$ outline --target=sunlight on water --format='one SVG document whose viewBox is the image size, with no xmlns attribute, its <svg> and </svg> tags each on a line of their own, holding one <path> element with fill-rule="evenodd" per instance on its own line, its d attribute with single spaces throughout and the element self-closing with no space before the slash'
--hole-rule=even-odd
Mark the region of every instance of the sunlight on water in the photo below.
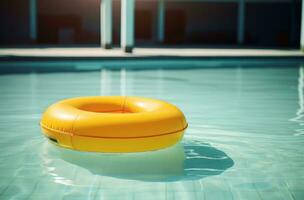
<svg viewBox="0 0 304 200">
<path fill-rule="evenodd" d="M 162 69 L 150 70 L 112 70 L 104 69 L 94 72 L 37 73 L 23 74 L 0 74 L 0 129 L 1 133 L 0 148 L 0 199 L 143 199 L 147 200 L 164 199 L 217 199 L 251 199 L 300 200 L 304 198 L 304 137 L 304 118 L 304 71 L 302 67 L 275 67 L 259 68 L 251 67 L 219 68 L 215 69 L 167 70 Z M 42 113 L 50 104 L 65 98 L 89 95 L 118 95 L 141 96 L 162 99 L 177 105 L 186 115 L 189 125 L 182 142 L 172 147 L 153 152 L 122 154 L 107 154 L 80 152 L 59 148 L 48 142 L 41 134 L 38 124 Z"/>
</svg>

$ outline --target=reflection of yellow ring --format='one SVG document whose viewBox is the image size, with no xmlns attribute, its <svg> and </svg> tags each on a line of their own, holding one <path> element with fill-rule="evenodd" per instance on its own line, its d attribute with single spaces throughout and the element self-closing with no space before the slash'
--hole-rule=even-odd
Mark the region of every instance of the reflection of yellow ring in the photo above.
<svg viewBox="0 0 304 200">
<path fill-rule="evenodd" d="M 134 152 L 154 150 L 164 148 L 172 145 L 176 143 L 182 138 L 184 131 L 187 127 L 187 122 L 182 112 L 176 107 L 163 101 L 145 98 L 133 97 L 83 97 L 64 100 L 54 104 L 47 109 L 43 116 L 40 124 L 43 132 L 49 139 L 55 142 L 60 146 L 81 151 L 110 152 Z"/>
</svg>

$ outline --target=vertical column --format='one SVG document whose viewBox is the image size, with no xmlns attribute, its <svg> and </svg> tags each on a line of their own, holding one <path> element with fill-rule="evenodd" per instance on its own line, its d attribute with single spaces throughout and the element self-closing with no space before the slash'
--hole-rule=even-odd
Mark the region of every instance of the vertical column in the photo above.
<svg viewBox="0 0 304 200">
<path fill-rule="evenodd" d="M 101 0 L 100 11 L 101 12 L 100 14 L 101 20 L 100 18 L 101 26 L 101 45 L 106 49 L 111 49 L 112 47 L 112 0 Z"/>
<path fill-rule="evenodd" d="M 164 41 L 165 32 L 164 34 L 165 21 L 165 0 L 158 0 L 158 19 L 157 17 L 158 21 L 158 42 L 163 43 L 161 42 L 165 42 Z"/>
<path fill-rule="evenodd" d="M 131 53 L 133 49 L 134 45 L 134 12 L 135 4 L 134 0 L 122 0 L 121 3 L 121 46 L 124 50 L 126 52 Z"/>
<path fill-rule="evenodd" d="M 304 0 L 302 0 L 302 4 L 301 8 L 302 6 L 301 15 L 301 30 L 300 47 L 303 52 L 304 50 Z"/>
<path fill-rule="evenodd" d="M 36 0 L 29 0 L 29 34 L 30 38 L 32 41 L 36 41 L 37 39 L 37 4 Z"/>
<path fill-rule="evenodd" d="M 245 31 L 245 0 L 239 0 L 238 5 L 238 23 L 237 38 L 237 42 L 238 44 L 242 44 L 244 43 Z"/>
</svg>

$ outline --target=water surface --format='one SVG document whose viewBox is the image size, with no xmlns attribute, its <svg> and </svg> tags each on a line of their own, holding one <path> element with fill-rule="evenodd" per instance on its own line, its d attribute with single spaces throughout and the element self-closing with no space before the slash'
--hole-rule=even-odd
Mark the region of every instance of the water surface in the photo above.
<svg viewBox="0 0 304 200">
<path fill-rule="evenodd" d="M 166 69 L 146 70 L 106 70 L 87 72 L 0 74 L 0 199 L 137 199 L 141 200 L 184 199 L 205 200 L 251 199 L 300 200 L 304 199 L 304 133 L 303 125 L 304 103 L 304 70 L 300 67 L 280 67 L 272 66 L 264 68 L 246 67 L 214 68 L 183 70 Z M 189 125 L 182 143 L 173 147 L 154 152 L 127 154 L 100 154 L 77 152 L 58 148 L 48 142 L 42 135 L 38 125 L 42 113 L 50 104 L 65 98 L 91 95 L 120 95 L 141 96 L 162 99 L 177 105 L 186 115 Z"/>
</svg>

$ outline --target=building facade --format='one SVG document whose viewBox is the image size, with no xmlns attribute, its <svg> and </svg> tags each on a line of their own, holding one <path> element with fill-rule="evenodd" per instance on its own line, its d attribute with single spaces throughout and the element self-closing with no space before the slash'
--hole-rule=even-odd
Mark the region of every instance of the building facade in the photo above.
<svg viewBox="0 0 304 200">
<path fill-rule="evenodd" d="M 0 45 L 58 45 L 100 45 L 107 49 L 116 46 L 120 46 L 126 51 L 131 53 L 133 46 L 187 45 L 226 45 L 252 47 L 268 47 L 299 48 L 301 40 L 301 0 L 92 0 L 88 1 L 78 0 L 11 0 L 9 1 L 1 1 L 0 6 L 1 23 Z"/>
</svg>

